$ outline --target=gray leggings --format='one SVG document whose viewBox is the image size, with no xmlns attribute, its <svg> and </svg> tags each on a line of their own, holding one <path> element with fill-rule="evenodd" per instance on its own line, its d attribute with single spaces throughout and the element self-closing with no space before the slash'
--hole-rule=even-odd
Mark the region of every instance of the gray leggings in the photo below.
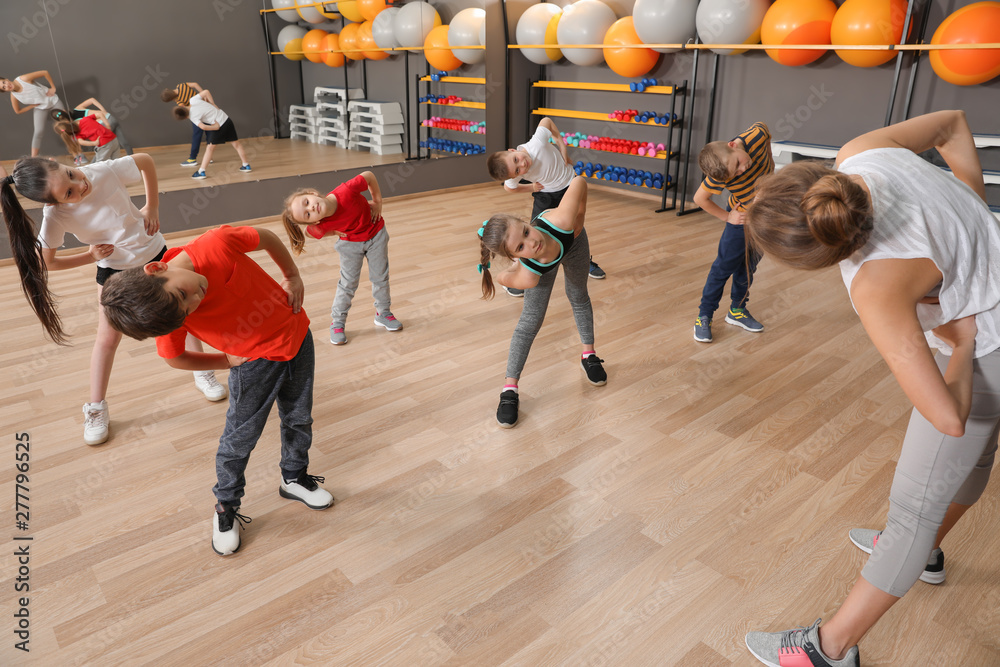
<svg viewBox="0 0 1000 667">
<path fill-rule="evenodd" d="M 862 572 L 867 581 L 884 592 L 900 598 L 915 583 L 928 561 L 939 528 L 950 503 L 973 505 L 982 494 L 990 477 L 1000 433 L 1000 349 L 974 361 L 972 406 L 963 438 L 942 435 L 914 408 L 904 439 L 891 490 L 887 524 Z M 950 357 L 938 354 L 936 360 L 943 373 Z"/>
<path fill-rule="evenodd" d="M 51 108 L 42 110 L 36 107 L 32 110 L 33 115 L 34 129 L 31 146 L 32 150 L 40 148 L 44 132 L 50 121 Z M 62 108 L 60 104 L 52 108 Z"/>
<path fill-rule="evenodd" d="M 332 326 L 343 327 L 354 296 L 359 285 L 363 261 L 367 258 L 369 278 L 372 285 L 372 292 L 376 310 L 381 313 L 390 311 L 391 303 L 387 244 L 389 239 L 385 226 L 372 239 L 362 242 L 353 242 L 339 239 L 335 246 L 340 258 L 340 277 L 331 311 Z"/>
<path fill-rule="evenodd" d="M 590 252 L 586 229 L 575 239 L 570 250 L 560 263 L 564 273 L 566 295 L 571 305 L 582 344 L 590 345 L 594 344 L 594 333 L 593 312 L 588 290 Z M 559 267 L 541 276 L 538 285 L 525 291 L 522 313 L 512 336 L 507 364 L 506 377 L 519 378 L 534 339 L 542 325 Z"/>
</svg>

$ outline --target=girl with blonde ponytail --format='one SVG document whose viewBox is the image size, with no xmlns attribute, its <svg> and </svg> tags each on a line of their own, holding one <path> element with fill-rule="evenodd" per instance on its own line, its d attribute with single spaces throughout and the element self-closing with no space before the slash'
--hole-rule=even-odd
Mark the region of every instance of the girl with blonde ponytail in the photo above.
<svg viewBox="0 0 1000 667">
<path fill-rule="evenodd" d="M 482 291 L 484 300 L 494 297 L 493 275 L 490 271 L 493 258 L 499 256 L 513 262 L 509 267 L 497 274 L 496 281 L 505 287 L 525 290 L 522 313 L 511 340 L 505 381 L 497 411 L 497 420 L 500 427 L 511 428 L 517 423 L 519 406 L 518 381 L 533 341 L 543 322 L 559 265 L 564 267 L 566 293 L 571 305 L 582 345 L 581 364 L 589 383 L 599 386 L 606 384 L 607 375 L 594 348 L 593 312 L 588 290 L 590 263 L 589 241 L 584 227 L 587 193 L 585 178 L 577 175 L 570 184 L 557 208 L 543 211 L 530 223 L 515 216 L 504 214 L 494 215 L 477 230 L 480 243 L 480 262 L 477 269 L 482 273 Z"/>
<path fill-rule="evenodd" d="M 811 665 L 855 666 L 859 663 L 857 643 L 889 608 L 918 580 L 938 584 L 946 579 L 941 541 L 982 493 L 990 476 L 1000 428 L 1000 228 L 985 203 L 984 179 L 973 139 L 963 111 L 941 111 L 871 132 L 848 142 L 838 153 L 835 170 L 804 161 L 786 167 L 762 183 L 745 221 L 748 240 L 765 253 L 796 268 L 815 269 L 838 264 L 852 302 L 868 335 L 914 406 L 897 465 L 885 530 L 857 528 L 849 532 L 851 541 L 871 556 L 841 607 L 828 622 L 777 633 L 750 632 L 745 639 L 749 650 L 766 665 L 798 658 Z M 937 168 L 916 154 L 936 147 L 952 173 Z"/>
</svg>

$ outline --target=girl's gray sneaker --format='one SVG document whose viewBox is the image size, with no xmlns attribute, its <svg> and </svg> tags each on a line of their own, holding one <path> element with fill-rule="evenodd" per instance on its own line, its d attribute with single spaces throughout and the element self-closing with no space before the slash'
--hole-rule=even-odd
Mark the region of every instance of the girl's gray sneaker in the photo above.
<svg viewBox="0 0 1000 667">
<path fill-rule="evenodd" d="M 918 579 L 927 583 L 936 585 L 945 582 L 946 574 L 944 563 L 943 552 L 939 547 L 931 552 L 927 565 Z M 853 544 L 866 553 L 871 554 L 882 531 L 870 529 L 852 529 L 848 534 Z"/>
<path fill-rule="evenodd" d="M 376 312 L 374 323 L 385 328 L 389 331 L 400 331 L 404 326 L 394 317 L 390 311 L 386 311 L 382 313 Z"/>
<path fill-rule="evenodd" d="M 335 345 L 342 345 L 347 343 L 347 339 L 345 333 L 343 325 L 335 324 L 331 326 L 330 333 L 330 342 Z"/>
</svg>

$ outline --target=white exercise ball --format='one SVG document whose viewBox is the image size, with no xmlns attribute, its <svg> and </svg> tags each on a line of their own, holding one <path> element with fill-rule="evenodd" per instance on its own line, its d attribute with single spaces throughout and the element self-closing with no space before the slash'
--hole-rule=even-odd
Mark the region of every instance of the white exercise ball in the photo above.
<svg viewBox="0 0 1000 667">
<path fill-rule="evenodd" d="M 760 40 L 760 29 L 765 15 L 771 5 L 770 0 L 702 0 L 697 10 L 696 21 L 697 32 L 704 44 L 757 44 Z M 724 55 L 733 55 L 743 53 L 747 49 L 712 49 L 717 53 Z"/>
<path fill-rule="evenodd" d="M 636 0 L 633 10 L 634 27 L 637 35 L 644 44 L 685 44 L 696 36 L 696 15 L 698 4 L 697 0 Z M 663 49 L 657 48 L 653 50 L 663 53 L 673 53 L 681 49 Z"/>
<path fill-rule="evenodd" d="M 479 32 L 479 41 L 480 45 L 485 46 L 486 44 L 486 22 L 485 20 L 480 23 Z"/>
<path fill-rule="evenodd" d="M 541 3 L 530 7 L 523 13 L 518 21 L 515 31 L 515 40 L 518 45 L 545 44 L 546 30 L 551 20 L 562 12 L 559 6 L 549 3 Z M 556 61 L 547 54 L 545 49 L 520 49 L 521 53 L 531 62 L 542 65 L 550 64 Z"/>
<path fill-rule="evenodd" d="M 563 54 L 570 62 L 583 66 L 594 66 L 604 61 L 603 50 L 598 48 L 590 49 L 567 49 L 562 47 L 563 44 L 602 44 L 606 32 L 617 19 L 612 9 L 599 0 L 579 0 L 564 8 L 557 30 L 557 39 Z"/>
<path fill-rule="evenodd" d="M 421 1 L 408 3 L 400 8 L 393 21 L 395 38 L 401 47 L 410 48 L 422 47 L 430 31 L 441 24 L 441 20 L 439 14 L 429 3 Z"/>
<path fill-rule="evenodd" d="M 276 10 L 277 16 L 287 22 L 296 22 L 300 20 L 300 17 L 295 8 L 296 0 L 272 0 L 272 8 Z"/>
<path fill-rule="evenodd" d="M 304 20 L 310 23 L 317 24 L 326 22 L 327 18 L 322 14 L 316 6 L 298 6 L 297 11 L 300 17 Z M 307 5 L 309 0 L 303 0 Z"/>
<path fill-rule="evenodd" d="M 375 18 L 372 23 L 372 32 L 376 45 L 380 48 L 396 48 L 400 46 L 395 37 L 394 24 L 395 15 L 401 10 L 397 7 L 388 7 L 380 12 Z"/>
<path fill-rule="evenodd" d="M 479 46 L 479 34 L 480 26 L 485 23 L 485 10 L 480 8 L 468 8 L 460 11 L 453 17 L 451 22 L 448 26 L 448 46 Z M 482 62 L 485 58 L 485 51 L 476 49 L 453 49 L 453 55 L 466 64 L 476 64 Z"/>
<path fill-rule="evenodd" d="M 277 37 L 277 50 L 284 51 L 287 44 L 296 39 L 302 39 L 308 31 L 304 28 L 297 25 L 287 25 L 280 30 Z"/>
</svg>

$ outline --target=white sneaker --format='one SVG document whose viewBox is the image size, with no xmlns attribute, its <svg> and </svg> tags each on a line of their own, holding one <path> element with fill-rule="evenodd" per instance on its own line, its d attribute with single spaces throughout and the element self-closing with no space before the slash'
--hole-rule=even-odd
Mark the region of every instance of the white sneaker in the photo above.
<svg viewBox="0 0 1000 667">
<path fill-rule="evenodd" d="M 98 445 L 103 443 L 109 438 L 109 409 L 106 400 L 94 403 L 86 403 L 83 407 L 83 412 L 85 416 L 84 439 L 87 445 Z"/>
<path fill-rule="evenodd" d="M 238 513 L 238 508 L 234 508 L 217 504 L 213 519 L 213 532 L 212 547 L 215 552 L 223 556 L 229 555 L 239 550 L 241 544 L 240 531 L 236 529 L 238 525 L 242 531 L 244 523 L 249 523 L 253 520 Z"/>
<path fill-rule="evenodd" d="M 304 470 L 296 480 L 282 480 L 279 489 L 279 495 L 285 498 L 297 500 L 303 503 L 311 509 L 318 510 L 325 509 L 334 503 L 334 498 L 330 493 L 317 484 L 325 481 L 324 477 L 308 475 Z"/>
<path fill-rule="evenodd" d="M 214 371 L 199 371 L 194 373 L 196 387 L 202 392 L 209 401 L 220 401 L 228 397 L 228 391 L 226 386 L 219 383 L 215 376 Z"/>
</svg>

